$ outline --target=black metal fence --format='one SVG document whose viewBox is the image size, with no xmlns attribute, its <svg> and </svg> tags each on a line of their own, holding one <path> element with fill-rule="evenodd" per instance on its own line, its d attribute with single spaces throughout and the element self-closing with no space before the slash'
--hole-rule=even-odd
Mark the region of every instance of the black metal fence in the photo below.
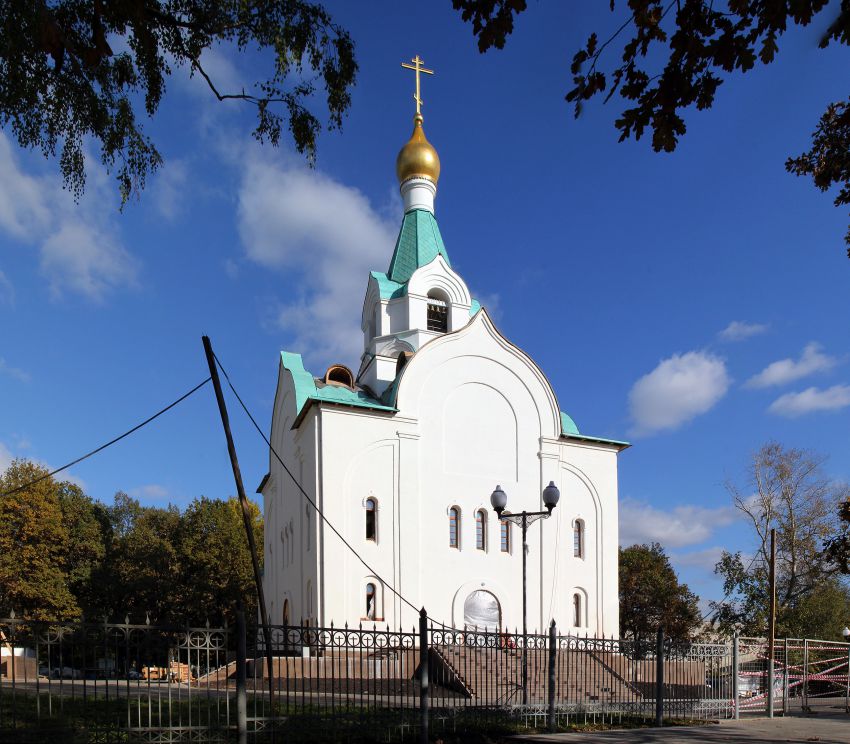
<svg viewBox="0 0 850 744">
<path fill-rule="evenodd" d="M 124 623 L 46 623 L 11 617 L 0 621 L 0 740 L 6 742 L 79 741 L 117 742 L 254 741 L 422 740 L 426 733 L 510 721 L 515 725 L 550 727 L 566 723 L 614 723 L 637 719 L 718 719 L 767 710 L 771 677 L 764 640 L 734 638 L 721 643 L 673 643 L 662 637 L 639 641 L 557 635 L 554 625 L 547 635 L 453 629 L 431 624 L 424 615 L 418 628 L 402 631 L 374 627 L 273 626 L 268 650 L 261 634 L 238 627 L 169 627 Z M 775 712 L 848 703 L 848 643 L 777 640 L 772 679 Z M 271 675 L 266 657 L 271 650 Z"/>
</svg>

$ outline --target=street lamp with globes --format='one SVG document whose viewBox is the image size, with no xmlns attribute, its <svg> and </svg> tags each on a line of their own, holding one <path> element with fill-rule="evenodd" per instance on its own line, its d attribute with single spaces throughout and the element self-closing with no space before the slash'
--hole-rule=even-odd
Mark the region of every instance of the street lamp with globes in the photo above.
<svg viewBox="0 0 850 744">
<path fill-rule="evenodd" d="M 498 484 L 490 497 L 491 504 L 500 519 L 520 526 L 522 534 L 522 626 L 523 644 L 522 667 L 523 705 L 528 703 L 527 676 L 527 529 L 529 525 L 539 520 L 548 518 L 559 501 L 560 492 L 553 480 L 543 489 L 542 498 L 546 511 L 531 512 L 525 511 L 514 513 L 505 511 L 507 504 L 507 495 Z"/>
</svg>

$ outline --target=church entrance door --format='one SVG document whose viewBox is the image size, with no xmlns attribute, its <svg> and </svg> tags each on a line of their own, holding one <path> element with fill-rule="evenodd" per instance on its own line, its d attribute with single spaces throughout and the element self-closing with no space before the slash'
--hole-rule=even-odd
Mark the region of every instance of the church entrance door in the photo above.
<svg viewBox="0 0 850 744">
<path fill-rule="evenodd" d="M 475 629 L 488 632 L 498 632 L 501 626 L 501 614 L 498 600 L 491 592 L 484 590 L 476 590 L 469 595 L 464 603 L 464 630 L 471 630 Z"/>
</svg>

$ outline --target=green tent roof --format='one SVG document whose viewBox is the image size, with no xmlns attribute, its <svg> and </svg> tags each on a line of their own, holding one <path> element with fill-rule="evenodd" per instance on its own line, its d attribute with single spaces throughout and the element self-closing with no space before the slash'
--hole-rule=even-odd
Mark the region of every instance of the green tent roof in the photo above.
<svg viewBox="0 0 850 744">
<path fill-rule="evenodd" d="M 306 371 L 300 354 L 283 351 L 281 355 L 282 366 L 292 375 L 296 397 L 296 423 L 311 401 L 325 402 L 390 412 L 396 411 L 394 406 L 387 405 L 372 397 L 362 390 L 352 390 L 345 387 L 334 385 L 326 385 Z"/>
<path fill-rule="evenodd" d="M 439 253 L 450 266 L 449 259 L 434 215 L 429 210 L 415 209 L 405 214 L 387 274 L 388 279 L 401 284 L 406 283 L 417 269 L 433 261 Z"/>
</svg>

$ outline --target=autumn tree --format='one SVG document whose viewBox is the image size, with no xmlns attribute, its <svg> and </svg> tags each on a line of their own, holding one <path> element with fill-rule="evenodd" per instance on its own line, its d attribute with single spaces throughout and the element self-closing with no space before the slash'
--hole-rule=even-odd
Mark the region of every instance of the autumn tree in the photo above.
<svg viewBox="0 0 850 744">
<path fill-rule="evenodd" d="M 635 641 L 638 648 L 653 648 L 658 627 L 663 627 L 666 636 L 681 641 L 689 639 L 697 630 L 700 622 L 697 596 L 685 584 L 681 584 L 661 544 L 653 543 L 619 548 L 619 581 L 620 627 L 622 636 Z"/>
<path fill-rule="evenodd" d="M 178 507 L 159 508 L 144 506 L 124 492 L 117 492 L 109 509 L 110 526 L 102 569 L 95 580 L 100 593 L 101 615 L 123 620 L 126 615 L 136 622 L 148 619 L 153 623 L 180 622 L 178 608 L 182 606 L 187 581 L 181 576 L 178 549 L 181 516 Z"/>
<path fill-rule="evenodd" d="M 63 522 L 67 531 L 65 568 L 67 588 L 75 598 L 84 615 L 91 618 L 99 616 L 102 609 L 100 598 L 102 589 L 94 579 L 101 571 L 106 552 L 105 540 L 109 529 L 109 520 L 106 508 L 86 495 L 78 485 L 68 482 L 57 483 L 57 494 Z"/>
<path fill-rule="evenodd" d="M 243 602 L 247 617 L 252 618 L 257 615 L 257 598 L 252 564 L 239 499 L 217 500 L 201 497 L 190 504 L 182 515 L 177 548 L 181 576 L 185 585 L 182 592 L 182 615 L 188 621 L 202 622 L 206 619 L 235 623 L 235 611 L 238 603 Z M 263 521 L 259 506 L 249 501 L 255 542 L 259 546 L 263 545 Z"/>
<path fill-rule="evenodd" d="M 68 526 L 64 520 L 59 490 L 70 488 L 70 484 L 62 484 L 61 488 L 52 478 L 44 478 L 48 471 L 43 467 L 21 459 L 15 459 L 0 478 L 0 515 L 0 615 L 6 616 L 12 609 L 20 617 L 45 620 L 74 618 L 79 615 L 80 609 L 70 589 L 67 572 L 69 535 Z M 22 489 L 17 489 L 40 478 L 39 482 Z"/>
<path fill-rule="evenodd" d="M 734 0 L 717 4 L 700 0 L 628 0 L 619 4 L 624 10 L 608 32 L 590 34 L 585 45 L 574 54 L 570 70 L 573 86 L 564 94 L 578 116 L 586 102 L 601 96 L 606 103 L 617 95 L 624 103 L 614 123 L 622 140 L 651 132 L 652 149 L 671 153 L 687 130 L 683 113 L 687 109 L 705 110 L 713 105 L 719 88 L 731 75 L 744 73 L 775 60 L 781 38 L 792 26 L 806 27 L 818 19 L 825 25 L 818 44 L 823 49 L 833 43 L 850 46 L 850 2 L 830 3 L 826 0 L 797 0 L 793 2 L 765 2 L 761 0 Z M 810 151 L 787 159 L 785 166 L 790 173 L 810 177 L 822 192 L 837 187 L 835 206 L 850 206 L 850 98 L 829 104 L 816 126 Z M 528 9 L 526 0 L 451 0 L 477 38 L 480 52 L 503 48 L 514 28 L 515 18 Z M 618 4 L 610 0 L 610 10 L 616 12 Z M 844 239 L 850 247 L 850 229 Z"/>
<path fill-rule="evenodd" d="M 329 127 L 339 127 L 351 101 L 350 94 L 357 72 L 352 41 L 320 4 L 303 0 L 227 2 L 223 0 L 148 0 L 144 2 L 89 0 L 0 0 L 0 125 L 8 127 L 21 147 L 41 149 L 45 156 L 57 156 L 65 184 L 77 197 L 85 187 L 85 143 L 92 140 L 99 149 L 102 164 L 116 175 L 123 200 L 144 187 L 147 176 L 163 162 L 155 143 L 145 134 L 140 121 L 157 113 L 173 71 L 180 67 L 203 80 L 216 100 L 239 100 L 254 107 L 257 118 L 253 134 L 258 140 L 278 144 L 283 130 L 288 129 L 296 149 L 313 159 L 321 121 L 313 109 L 322 107 Z M 264 77 L 239 90 L 229 90 L 208 68 L 207 53 L 221 45 L 243 52 L 255 50 L 266 69 Z"/>
<path fill-rule="evenodd" d="M 849 486 L 831 481 L 823 472 L 824 457 L 808 451 L 785 447 L 775 442 L 769 442 L 753 455 L 744 487 L 730 481 L 726 485 L 736 507 L 748 522 L 754 543 L 754 553 L 748 560 L 740 553 L 724 552 L 716 568 L 724 583 L 725 600 L 713 605 L 720 628 L 758 635 L 766 633 L 769 602 L 770 529 L 776 531 L 777 634 L 801 634 L 804 617 L 811 614 L 813 598 L 820 596 L 839 601 L 833 589 L 836 567 L 823 559 L 823 549 L 837 530 L 837 505 L 850 497 Z"/>
</svg>

